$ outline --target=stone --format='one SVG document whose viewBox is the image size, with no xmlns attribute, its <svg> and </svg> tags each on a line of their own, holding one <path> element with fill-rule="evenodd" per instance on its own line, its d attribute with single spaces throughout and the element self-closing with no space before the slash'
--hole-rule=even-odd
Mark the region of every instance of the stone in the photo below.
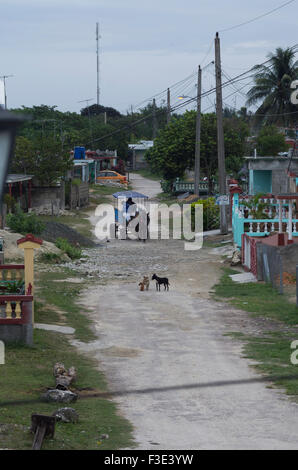
<svg viewBox="0 0 298 470">
<path fill-rule="evenodd" d="M 69 407 L 65 407 L 59 409 L 52 414 L 52 416 L 55 416 L 57 421 L 61 421 L 65 423 L 74 423 L 78 422 L 79 416 L 75 409 Z"/>
<path fill-rule="evenodd" d="M 240 249 L 239 251 L 238 249 L 233 252 L 232 259 L 230 264 L 232 265 L 230 266 L 236 266 L 240 264 L 241 264 L 241 254 Z"/>
<path fill-rule="evenodd" d="M 101 434 L 100 436 L 100 440 L 104 440 L 109 439 L 109 434 Z"/>
<path fill-rule="evenodd" d="M 42 396 L 43 400 L 49 402 L 69 403 L 77 401 L 78 395 L 68 390 L 50 389 Z"/>
</svg>

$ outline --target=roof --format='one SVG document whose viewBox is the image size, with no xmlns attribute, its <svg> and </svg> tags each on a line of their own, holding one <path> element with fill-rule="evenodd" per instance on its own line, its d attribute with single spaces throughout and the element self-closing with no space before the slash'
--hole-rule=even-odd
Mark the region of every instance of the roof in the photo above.
<svg viewBox="0 0 298 470">
<path fill-rule="evenodd" d="M 8 174 L 6 179 L 6 183 L 13 183 L 27 181 L 32 180 L 32 179 L 34 175 L 16 174 Z"/>
<path fill-rule="evenodd" d="M 128 144 L 128 147 L 133 150 L 147 150 L 152 147 L 153 147 L 154 143 L 154 141 L 148 141 L 142 140 L 135 144 Z"/>
<path fill-rule="evenodd" d="M 17 245 L 27 242 L 31 242 L 36 243 L 40 245 L 44 244 L 43 243 L 43 240 L 35 237 L 33 234 L 27 234 L 25 237 L 18 240 L 17 241 Z"/>
<path fill-rule="evenodd" d="M 129 197 L 137 199 L 148 199 L 148 196 L 145 195 L 141 193 L 134 191 L 121 191 L 113 194 L 113 197 L 118 198 L 129 198 Z"/>
</svg>

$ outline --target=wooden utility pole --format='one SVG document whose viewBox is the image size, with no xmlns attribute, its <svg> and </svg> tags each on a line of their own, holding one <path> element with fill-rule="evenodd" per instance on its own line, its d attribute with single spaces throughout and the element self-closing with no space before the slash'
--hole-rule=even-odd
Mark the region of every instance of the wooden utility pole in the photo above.
<svg viewBox="0 0 298 470">
<path fill-rule="evenodd" d="M 220 44 L 219 36 L 217 31 L 215 39 L 215 64 L 216 86 L 216 103 L 217 125 L 217 133 L 218 155 L 218 169 L 219 189 L 220 195 L 226 195 L 226 182 L 225 159 L 224 137 L 223 126 L 223 115 L 222 92 L 221 69 Z M 220 230 L 221 234 L 228 234 L 227 211 L 227 206 L 223 205 L 220 205 Z"/>
<path fill-rule="evenodd" d="M 167 91 L 167 124 L 169 124 L 171 119 L 171 114 L 170 97 L 170 88 L 168 88 Z"/>
<path fill-rule="evenodd" d="M 197 106 L 196 129 L 196 134 L 195 157 L 195 177 L 194 190 L 194 194 L 199 195 L 200 172 L 200 145 L 201 123 L 201 101 L 202 79 L 202 71 L 199 65 L 198 72 L 197 97 Z"/>
<path fill-rule="evenodd" d="M 153 141 L 156 137 L 157 133 L 157 128 L 156 111 L 156 101 L 157 100 L 153 99 Z"/>
</svg>

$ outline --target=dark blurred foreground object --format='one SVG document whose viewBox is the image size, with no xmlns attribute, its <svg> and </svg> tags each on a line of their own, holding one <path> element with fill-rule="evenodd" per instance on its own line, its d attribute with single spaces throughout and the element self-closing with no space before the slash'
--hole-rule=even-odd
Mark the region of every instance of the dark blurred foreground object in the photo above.
<svg viewBox="0 0 298 470">
<path fill-rule="evenodd" d="M 16 131 L 18 126 L 24 122 L 23 118 L 13 114 L 10 112 L 1 108 L 0 105 L 0 206 L 2 202 L 3 191 L 10 162 L 12 158 L 15 141 Z"/>
<path fill-rule="evenodd" d="M 48 436 L 48 437 L 54 438 L 55 426 L 56 418 L 53 416 L 49 416 L 37 414 L 32 414 L 31 419 L 31 430 L 34 434 L 34 438 L 32 448 L 32 450 L 39 450 L 41 449 L 44 438 Z"/>
</svg>

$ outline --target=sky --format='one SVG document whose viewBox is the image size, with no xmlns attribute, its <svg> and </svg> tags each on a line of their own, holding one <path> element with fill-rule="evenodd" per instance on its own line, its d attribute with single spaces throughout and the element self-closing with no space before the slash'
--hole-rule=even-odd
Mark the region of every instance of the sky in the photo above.
<svg viewBox="0 0 298 470">
<path fill-rule="evenodd" d="M 261 15 L 283 4 L 287 0 L 152 0 L 148 1 L 140 0 L 0 0 L 0 75 L 14 75 L 6 80 L 8 108 L 45 104 L 51 106 L 56 105 L 59 110 L 79 112 L 85 104 L 78 101 L 91 99 L 90 104 L 96 103 L 96 21 L 100 26 L 100 104 L 113 107 L 124 113 L 147 103 L 153 95 L 161 93 L 156 99 L 159 106 L 166 98 L 166 89 L 187 77 L 191 78 L 171 88 L 171 103 L 174 107 L 178 102 L 177 95 L 195 96 L 196 71 L 199 64 L 208 65 L 214 58 L 214 39 L 216 31 L 220 31 L 222 68 L 227 76 L 235 76 L 266 60 L 267 55 L 278 47 L 290 47 L 296 43 L 298 0 L 261 19 L 228 31 L 223 30 Z M 251 84 L 249 79 L 224 90 L 224 103 L 238 108 L 245 103 L 245 92 Z M 207 90 L 215 84 L 213 64 L 203 70 L 203 91 Z M 215 97 L 203 98 L 202 110 L 213 110 Z"/>
</svg>

